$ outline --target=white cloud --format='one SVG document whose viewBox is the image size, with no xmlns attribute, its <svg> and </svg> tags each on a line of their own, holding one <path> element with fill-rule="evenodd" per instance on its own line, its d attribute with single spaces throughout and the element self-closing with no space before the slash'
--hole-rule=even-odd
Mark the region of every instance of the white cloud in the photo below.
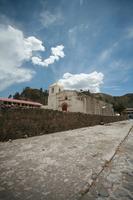
<svg viewBox="0 0 133 200">
<path fill-rule="evenodd" d="M 64 46 L 62 45 L 60 45 L 56 47 L 52 47 L 51 49 L 52 53 L 56 58 L 56 56 L 59 57 L 63 58 L 64 56 L 64 51 L 63 53 Z"/>
<path fill-rule="evenodd" d="M 32 59 L 32 63 L 36 65 L 44 66 L 44 63 L 40 57 L 37 57 L 35 56 L 30 59 Z"/>
<path fill-rule="evenodd" d="M 33 76 L 35 73 L 35 72 L 28 69 L 23 68 L 19 68 L 15 67 L 17 68 L 14 67 L 12 71 L 8 69 L 9 70 L 3 69 L 4 70 L 0 69 L 0 91 L 4 90 L 5 89 L 15 83 L 19 83 L 24 82 L 31 80 Z"/>
<path fill-rule="evenodd" d="M 65 56 L 64 51 L 63 52 L 64 47 L 63 45 L 59 45 L 55 47 L 52 47 L 51 50 L 51 54 L 49 58 L 43 60 L 42 58 L 38 57 L 32 57 L 32 63 L 36 65 L 45 66 L 43 67 L 48 67 L 49 64 L 53 64 L 54 62 L 59 60 L 59 59 L 64 57 Z"/>
<path fill-rule="evenodd" d="M 26 47 L 29 48 L 30 52 L 31 50 L 34 51 L 39 51 L 37 50 L 44 51 L 45 49 L 46 48 L 42 45 L 42 41 L 41 41 L 33 36 L 31 36 L 25 39 L 25 41 Z"/>
<path fill-rule="evenodd" d="M 41 19 L 40 17 L 41 24 L 44 26 L 42 27 L 48 27 L 50 25 L 57 24 L 61 24 L 63 21 L 63 17 L 60 11 L 59 10 L 55 13 L 51 13 L 50 11 L 43 11 L 40 15 Z"/>
<path fill-rule="evenodd" d="M 42 41 L 39 40 L 33 36 L 26 38 L 24 37 L 23 32 L 11 26 L 5 26 L 1 25 L 0 28 L 0 49 L 1 47 L 0 54 L 0 91 L 4 90 L 4 89 L 13 84 L 27 81 L 31 80 L 35 72 L 25 67 L 22 67 L 22 64 L 26 61 L 30 60 L 32 56 L 32 52 L 35 51 L 44 51 L 45 47 L 43 46 Z"/>
<path fill-rule="evenodd" d="M 47 67 L 48 65 L 53 63 L 60 58 L 64 58 L 64 51 L 63 53 L 64 46 L 60 45 L 54 48 L 52 46 L 51 51 L 51 55 L 49 58 L 42 61 L 42 58 L 35 56 L 33 58 L 33 52 L 40 51 L 45 51 L 45 47 L 43 45 L 42 41 L 33 36 L 32 36 L 25 38 L 22 31 L 12 27 L 13 26 L 8 26 L 0 25 L 0 49 L 1 47 L 0 54 L 0 91 L 1 91 L 5 89 L 9 86 L 16 83 L 19 83 L 31 80 L 35 73 L 35 71 L 28 69 L 25 67 L 23 67 L 24 62 L 32 60 L 33 63 L 38 65 L 45 66 Z"/>
<path fill-rule="evenodd" d="M 58 58 L 60 57 L 56 56 L 51 55 L 51 56 L 43 61 L 45 67 L 46 65 L 46 67 L 50 64 L 52 64 L 56 61 L 60 59 Z"/>
<path fill-rule="evenodd" d="M 62 76 L 64 77 L 57 82 L 62 85 L 63 85 L 65 89 L 75 90 L 79 90 L 81 89 L 86 90 L 90 90 L 92 92 L 97 93 L 95 92 L 100 92 L 100 87 L 102 83 L 103 85 L 103 80 L 104 76 L 103 73 L 94 71 L 95 72 L 93 72 L 89 74 L 83 74 L 85 73 L 76 74 L 66 73 Z"/>
</svg>

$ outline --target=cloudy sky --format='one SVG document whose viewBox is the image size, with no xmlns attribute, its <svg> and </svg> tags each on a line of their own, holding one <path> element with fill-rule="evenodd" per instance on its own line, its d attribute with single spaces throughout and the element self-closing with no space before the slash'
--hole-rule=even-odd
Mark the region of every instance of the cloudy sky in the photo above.
<svg viewBox="0 0 133 200">
<path fill-rule="evenodd" d="M 23 88 L 27 86 L 34 88 L 40 88 L 47 89 L 49 85 L 55 82 L 61 83 L 66 89 L 89 90 L 92 92 L 102 92 L 114 95 L 121 95 L 133 92 L 133 6 L 133 0 L 36 0 L 0 0 L 0 96 L 7 96 L 13 94 L 17 91 L 21 92 Z"/>
</svg>

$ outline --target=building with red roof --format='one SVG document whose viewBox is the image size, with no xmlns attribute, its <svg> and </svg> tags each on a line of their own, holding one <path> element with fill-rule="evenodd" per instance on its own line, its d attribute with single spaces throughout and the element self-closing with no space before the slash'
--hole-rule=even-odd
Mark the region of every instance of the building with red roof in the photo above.
<svg viewBox="0 0 133 200">
<path fill-rule="evenodd" d="M 42 104 L 37 102 L 28 101 L 24 100 L 20 100 L 9 98 L 0 98 L 0 108 L 8 108 L 12 107 L 13 108 L 20 107 L 24 108 L 22 107 L 27 108 L 41 108 L 42 106 Z"/>
</svg>

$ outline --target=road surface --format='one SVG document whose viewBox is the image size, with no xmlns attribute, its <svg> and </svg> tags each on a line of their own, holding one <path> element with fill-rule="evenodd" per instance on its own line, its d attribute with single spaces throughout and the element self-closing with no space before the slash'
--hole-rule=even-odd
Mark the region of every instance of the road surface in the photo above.
<svg viewBox="0 0 133 200">
<path fill-rule="evenodd" d="M 100 125 L 92 127 L 88 127 L 62 132 L 29 138 L 16 140 L 4 143 L 0 142 L 0 200 L 69 200 L 102 200 L 107 199 L 114 200 L 118 199 L 123 200 L 128 200 L 133 199 L 133 151 L 133 131 L 131 127 L 133 126 L 133 121 L 123 121 L 104 125 Z"/>
</svg>

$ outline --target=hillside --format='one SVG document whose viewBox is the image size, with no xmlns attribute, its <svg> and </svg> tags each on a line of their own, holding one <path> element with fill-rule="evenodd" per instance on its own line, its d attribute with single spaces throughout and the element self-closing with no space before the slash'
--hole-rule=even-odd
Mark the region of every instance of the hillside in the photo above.
<svg viewBox="0 0 133 200">
<path fill-rule="evenodd" d="M 115 103 L 119 104 L 117 103 L 124 105 L 124 107 L 132 108 L 133 106 L 133 93 L 122 95 L 124 96 L 112 96 L 107 94 L 101 93 L 96 93 L 98 94 L 93 94 L 95 97 L 99 99 L 107 102 L 113 104 L 117 104 Z"/>
</svg>

